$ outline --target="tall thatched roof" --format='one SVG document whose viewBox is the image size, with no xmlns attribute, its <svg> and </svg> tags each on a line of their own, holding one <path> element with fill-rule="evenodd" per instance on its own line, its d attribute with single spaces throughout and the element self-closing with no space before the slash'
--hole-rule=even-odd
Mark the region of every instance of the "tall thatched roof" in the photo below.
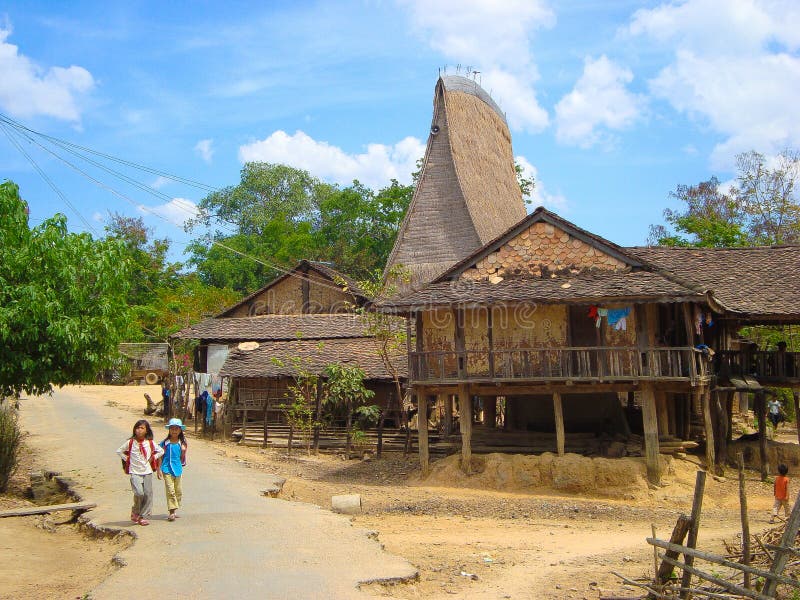
<svg viewBox="0 0 800 600">
<path fill-rule="evenodd" d="M 438 80 L 435 91 L 433 117 L 421 174 L 415 193 L 387 264 L 387 270 L 396 265 L 403 265 L 411 271 L 411 287 L 416 288 L 430 281 L 525 217 L 526 211 L 515 173 L 510 133 L 504 116 L 495 102 L 472 80 L 458 76 L 443 76 Z"/>
</svg>

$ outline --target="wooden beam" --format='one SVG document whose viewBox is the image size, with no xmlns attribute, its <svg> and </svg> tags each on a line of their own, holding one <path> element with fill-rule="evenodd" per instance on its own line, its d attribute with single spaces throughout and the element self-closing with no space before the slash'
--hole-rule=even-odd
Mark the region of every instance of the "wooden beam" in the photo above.
<svg viewBox="0 0 800 600">
<path fill-rule="evenodd" d="M 765 396 L 763 391 L 756 392 L 754 407 L 758 424 L 759 442 L 760 474 L 762 482 L 767 480 L 768 472 L 768 464 L 766 442 L 766 407 Z"/>
<path fill-rule="evenodd" d="M 690 528 L 691 520 L 688 516 L 681 514 L 679 516 L 670 538 L 670 544 L 682 544 Z M 662 561 L 657 571 L 655 582 L 656 585 L 662 585 L 669 579 L 673 571 L 673 566 L 665 561 Z M 665 556 L 675 559 L 677 559 L 680 552 L 679 550 L 671 549 L 666 552 Z M 648 539 L 648 543 L 653 543 L 654 547 L 656 545 Z"/>
<path fill-rule="evenodd" d="M 497 400 L 495 396 L 482 396 L 483 412 L 483 425 L 488 428 L 493 429 L 496 427 L 497 413 Z"/>
<path fill-rule="evenodd" d="M 712 419 L 711 406 L 711 393 L 709 387 L 705 387 L 699 392 L 702 396 L 702 409 L 705 429 L 706 443 L 706 469 L 713 473 L 715 468 L 715 452 L 714 431 Z"/>
<path fill-rule="evenodd" d="M 489 306 L 487 313 L 487 327 L 488 355 L 489 377 L 494 378 L 495 376 L 495 361 L 494 350 L 493 327 L 493 307 Z"/>
<path fill-rule="evenodd" d="M 462 470 L 466 475 L 471 475 L 471 446 L 472 424 L 472 405 L 471 390 L 469 384 L 461 384 L 459 387 L 459 423 L 461 435 L 462 447 Z"/>
<path fill-rule="evenodd" d="M 427 476 L 430 470 L 429 459 L 428 428 L 428 396 L 425 388 L 417 388 L 416 392 L 418 401 L 417 425 L 418 437 L 418 448 L 420 467 L 423 477 Z"/>
<path fill-rule="evenodd" d="M 82 502 L 70 503 L 55 505 L 24 507 L 0 512 L 0 518 L 22 516 L 45 514 L 58 511 L 70 510 L 71 511 L 86 511 L 96 507 L 96 503 Z"/>
<path fill-rule="evenodd" d="M 700 519 L 706 478 L 707 474 L 703 471 L 698 471 L 696 475 L 696 483 L 694 493 L 691 517 L 691 522 L 687 542 L 687 546 L 692 549 L 696 548 L 697 539 L 700 523 Z M 683 571 L 681 586 L 685 590 L 689 590 L 691 583 L 691 566 L 695 557 L 690 553 L 684 553 L 684 560 L 686 566 Z M 686 591 L 682 591 L 680 596 L 682 600 L 686 600 L 690 599 L 690 593 Z"/>
<path fill-rule="evenodd" d="M 564 456 L 565 452 L 565 433 L 561 395 L 557 392 L 553 394 L 553 400 L 555 424 L 556 436 L 556 448 L 558 456 Z"/>
<path fill-rule="evenodd" d="M 438 393 L 439 402 L 443 402 L 444 408 L 443 431 L 445 436 L 451 435 L 453 431 L 453 398 L 451 394 L 446 394 Z"/>
<path fill-rule="evenodd" d="M 641 394 L 644 438 L 648 480 L 655 485 L 660 484 L 660 460 L 658 430 L 655 401 L 655 395 L 651 386 L 647 385 L 643 387 Z"/>
<path fill-rule="evenodd" d="M 666 392 L 660 391 L 654 391 L 657 412 L 658 430 L 659 436 L 669 436 L 671 432 L 669 428 L 669 413 L 667 403 Z"/>
</svg>

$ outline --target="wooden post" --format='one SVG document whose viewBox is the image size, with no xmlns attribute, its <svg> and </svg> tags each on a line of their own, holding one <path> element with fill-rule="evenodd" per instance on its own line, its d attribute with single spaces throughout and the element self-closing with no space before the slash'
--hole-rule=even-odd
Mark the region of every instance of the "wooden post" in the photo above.
<svg viewBox="0 0 800 600">
<path fill-rule="evenodd" d="M 670 543 L 682 545 L 685 538 L 690 528 L 691 520 L 688 516 L 681 514 L 679 516 L 670 538 Z M 657 585 L 664 584 L 669 578 L 673 570 L 673 566 L 666 561 L 662 561 L 657 571 L 656 580 Z M 677 551 L 667 550 L 665 556 L 673 559 L 677 558 L 679 554 Z"/>
<path fill-rule="evenodd" d="M 696 482 L 691 515 L 691 522 L 688 534 L 687 547 L 694 549 L 696 548 L 704 490 L 706 479 L 706 472 L 702 471 L 698 471 L 696 477 Z M 681 587 L 684 588 L 680 596 L 682 600 L 689 600 L 692 594 L 689 590 L 691 582 L 691 573 L 687 570 L 683 570 Z M 695 556 L 684 554 L 684 563 L 691 568 Z"/>
<path fill-rule="evenodd" d="M 492 428 L 496 428 L 497 410 L 497 396 L 483 396 L 484 412 L 484 420 L 483 422 L 486 427 Z"/>
<path fill-rule="evenodd" d="M 793 554 L 792 550 L 794 549 L 796 536 L 800 527 L 800 494 L 793 507 L 793 509 L 787 522 L 778 548 L 775 551 L 775 556 L 770 571 L 773 575 L 781 575 L 789 558 Z M 777 579 L 773 578 L 767 581 L 763 590 L 763 594 L 768 597 L 774 597 L 776 589 L 778 583 Z"/>
<path fill-rule="evenodd" d="M 691 432 L 692 408 L 692 403 L 691 394 L 683 394 L 683 411 L 684 417 L 682 433 L 682 439 L 687 440 L 691 439 Z"/>
<path fill-rule="evenodd" d="M 669 427 L 669 415 L 667 405 L 666 393 L 661 391 L 654 392 L 656 404 L 658 427 L 659 436 L 669 436 L 670 432 Z"/>
<path fill-rule="evenodd" d="M 800 444 L 800 391 L 797 389 L 793 389 L 793 396 L 794 408 L 796 424 L 797 429 L 798 441 Z M 800 368 L 800 364 L 796 367 Z"/>
<path fill-rule="evenodd" d="M 553 392 L 553 400 L 555 423 L 557 452 L 558 456 L 564 456 L 565 452 L 565 435 L 563 414 L 561 396 L 559 392 Z"/>
<path fill-rule="evenodd" d="M 428 415 L 427 407 L 428 401 L 427 390 L 424 388 L 417 388 L 416 392 L 418 401 L 417 425 L 418 437 L 418 447 L 420 467 L 423 478 L 429 474 L 429 456 L 428 433 Z"/>
<path fill-rule="evenodd" d="M 239 444 L 245 445 L 246 432 L 247 416 L 247 410 L 246 406 L 243 407 L 242 426 L 242 433 Z"/>
<path fill-rule="evenodd" d="M 641 393 L 643 425 L 648 481 L 655 485 L 660 485 L 660 462 L 659 449 L 658 426 L 657 421 L 655 396 L 651 383 L 643 384 Z"/>
<path fill-rule="evenodd" d="M 727 411 L 723 406 L 724 401 L 722 396 L 723 392 L 718 391 L 714 393 L 714 402 L 717 418 L 715 438 L 718 446 L 718 451 L 716 457 L 716 462 L 715 471 L 717 475 L 724 475 L 724 468 L 727 462 L 728 420 L 727 415 Z"/>
<path fill-rule="evenodd" d="M 742 565 L 750 565 L 750 539 L 749 522 L 747 508 L 747 499 L 745 485 L 743 453 L 739 452 L 738 457 L 739 496 L 740 502 L 740 515 L 742 527 Z M 744 571 L 744 588 L 751 589 L 751 580 L 750 573 Z"/>
<path fill-rule="evenodd" d="M 262 444 L 262 448 L 267 448 L 268 442 L 268 426 L 269 404 L 269 396 L 264 401 L 264 414 L 263 421 Z"/>
<path fill-rule="evenodd" d="M 459 421 L 462 445 L 462 469 L 465 474 L 471 475 L 471 445 L 472 423 L 472 400 L 469 384 L 459 384 L 458 388 L 459 404 Z"/>
<path fill-rule="evenodd" d="M 320 433 L 320 428 L 322 413 L 322 405 L 323 383 L 320 377 L 318 378 L 316 387 L 315 402 L 315 420 L 313 432 L 313 443 L 314 453 L 317 454 L 319 449 Z M 380 453 L 381 446 L 379 437 L 378 453 Z"/>
<path fill-rule="evenodd" d="M 706 386 L 702 391 L 702 408 L 704 420 L 706 440 L 706 469 L 713 473 L 715 466 L 715 459 L 714 436 L 711 409 L 710 394 L 710 389 Z"/>
<path fill-rule="evenodd" d="M 441 403 L 443 400 L 444 408 L 444 414 L 443 427 L 445 436 L 451 436 L 453 429 L 453 399 L 451 394 L 439 394 L 438 398 Z"/>
<path fill-rule="evenodd" d="M 762 482 L 767 480 L 768 472 L 768 466 L 766 442 L 766 405 L 764 391 L 760 391 L 756 393 L 754 408 L 758 423 L 759 443 L 760 473 Z"/>
</svg>

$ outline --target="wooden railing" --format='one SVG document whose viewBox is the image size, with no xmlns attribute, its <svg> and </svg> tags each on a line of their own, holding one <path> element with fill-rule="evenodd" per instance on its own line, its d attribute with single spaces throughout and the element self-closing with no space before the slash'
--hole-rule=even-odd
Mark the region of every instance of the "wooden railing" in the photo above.
<svg viewBox="0 0 800 600">
<path fill-rule="evenodd" d="M 541 381 L 583 381 L 587 382 L 625 380 L 678 380 L 695 381 L 708 378 L 707 361 L 700 353 L 689 347 L 664 347 L 641 349 L 634 347 L 548 347 L 490 351 L 486 350 L 460 352 L 448 351 L 414 352 L 410 355 L 411 380 L 415 382 L 502 381 L 534 380 Z"/>
<path fill-rule="evenodd" d="M 725 378 L 745 375 L 764 382 L 776 382 L 797 380 L 800 376 L 800 353 L 794 352 L 760 351 L 737 350 L 737 351 L 718 351 L 714 358 L 714 368 L 716 373 Z"/>
</svg>

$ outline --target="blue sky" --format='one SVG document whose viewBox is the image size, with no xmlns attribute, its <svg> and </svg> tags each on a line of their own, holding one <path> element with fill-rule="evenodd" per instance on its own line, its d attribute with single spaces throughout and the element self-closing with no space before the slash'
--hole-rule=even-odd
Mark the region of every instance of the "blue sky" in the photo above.
<svg viewBox="0 0 800 600">
<path fill-rule="evenodd" d="M 693 184 L 715 175 L 722 181 L 733 179 L 736 153 L 754 149 L 771 156 L 787 147 L 800 148 L 800 4 L 793 0 L 687 0 L 678 2 L 501 0 L 370 0 L 347 2 L 63 2 L 8 1 L 0 9 L 0 112 L 37 131 L 126 160 L 216 187 L 237 184 L 244 160 L 282 162 L 303 168 L 328 181 L 346 184 L 355 178 L 378 190 L 393 177 L 407 183 L 416 161 L 423 154 L 431 117 L 433 91 L 440 68 L 452 73 L 469 65 L 508 116 L 515 156 L 537 179 L 532 209 L 541 203 L 570 220 L 621 245 L 644 244 L 650 223 L 660 223 L 663 209 L 674 205 L 668 195 L 679 184 Z M 101 234 L 110 211 L 143 218 L 159 237 L 171 238 L 176 260 L 188 239 L 180 224 L 206 192 L 147 173 L 125 170 L 154 193 L 132 187 L 90 166 L 80 166 L 118 194 L 97 186 L 28 140 L 14 137 L 59 191 L 55 192 L 5 135 L 0 135 L 0 178 L 18 182 L 35 224 L 59 211 L 67 215 L 71 230 Z"/>
</svg>

